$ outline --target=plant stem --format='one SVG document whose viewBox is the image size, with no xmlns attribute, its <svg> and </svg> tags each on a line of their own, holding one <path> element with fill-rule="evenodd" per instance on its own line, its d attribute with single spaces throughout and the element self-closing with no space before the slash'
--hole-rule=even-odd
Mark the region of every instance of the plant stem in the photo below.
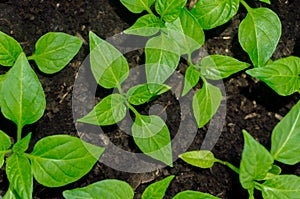
<svg viewBox="0 0 300 199">
<path fill-rule="evenodd" d="M 22 136 L 22 125 L 19 123 L 17 126 L 17 142 L 21 140 Z"/>
<path fill-rule="evenodd" d="M 140 117 L 140 113 L 128 102 L 127 101 L 127 105 L 131 111 L 135 114 L 136 117 Z"/>
<path fill-rule="evenodd" d="M 246 9 L 248 13 L 250 13 L 252 9 L 244 0 L 240 0 L 240 2 Z"/>
<path fill-rule="evenodd" d="M 228 162 L 217 159 L 216 158 L 217 161 L 215 162 L 217 162 L 224 165 L 228 167 L 238 174 L 239 174 L 239 168 L 235 167 L 235 166 Z"/>
<path fill-rule="evenodd" d="M 192 60 L 191 53 L 188 53 L 188 63 L 189 67 L 191 65 L 193 65 Z"/>
<path fill-rule="evenodd" d="M 28 60 L 33 60 L 34 59 L 34 55 L 30 55 L 32 56 L 28 56 L 27 59 Z"/>
<path fill-rule="evenodd" d="M 148 13 L 154 15 L 154 14 L 150 8 L 146 6 L 145 8 Z"/>
</svg>

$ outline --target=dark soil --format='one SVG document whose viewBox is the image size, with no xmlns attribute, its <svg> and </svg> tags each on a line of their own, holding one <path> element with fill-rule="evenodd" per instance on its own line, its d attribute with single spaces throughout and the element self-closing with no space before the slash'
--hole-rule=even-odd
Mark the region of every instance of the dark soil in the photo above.
<svg viewBox="0 0 300 199">
<path fill-rule="evenodd" d="M 33 132 L 32 144 L 43 137 L 55 134 L 62 134 L 79 135 L 74 124 L 72 112 L 72 94 L 74 82 L 80 65 L 89 53 L 88 40 L 88 34 L 90 30 L 103 38 L 108 38 L 128 28 L 139 17 L 128 12 L 117 0 L 112 1 L 100 0 L 67 0 L 63 1 L 53 0 L 25 0 L 21 1 L 7 0 L 0 0 L 0 30 L 14 37 L 22 46 L 28 56 L 34 51 L 34 44 L 40 36 L 50 31 L 60 31 L 81 37 L 85 41 L 79 53 L 65 69 L 55 75 L 45 75 L 36 70 L 44 88 L 47 100 L 47 108 L 43 117 L 35 124 L 25 127 L 24 133 Z M 299 95 L 284 97 L 279 96 L 263 83 L 248 76 L 243 71 L 224 80 L 226 95 L 226 118 L 223 128 L 222 133 L 212 151 L 217 158 L 228 161 L 238 167 L 243 147 L 242 129 L 248 130 L 257 140 L 270 149 L 270 136 L 273 128 L 299 99 Z M 95 165 L 92 171 L 80 180 L 67 186 L 59 188 L 46 188 L 35 182 L 33 199 L 62 198 L 62 190 L 82 187 L 97 181 L 110 178 L 124 180 L 131 184 L 135 190 L 136 198 L 140 198 L 142 193 L 146 186 L 171 174 L 176 176 L 167 191 L 166 198 L 170 198 L 180 191 L 189 189 L 209 193 L 224 199 L 248 198 L 247 193 L 240 185 L 236 174 L 224 166 L 217 164 L 211 169 L 201 169 L 190 166 L 178 159 L 172 168 L 168 167 L 149 173 L 136 174 L 118 171 L 106 166 L 100 162 Z M 300 0 L 274 0 L 272 5 L 268 6 L 277 13 L 282 21 L 283 32 L 282 37 L 273 58 L 276 59 L 292 55 L 300 56 Z M 224 54 L 249 62 L 247 55 L 243 52 L 237 41 L 237 35 L 238 25 L 245 15 L 245 10 L 241 7 L 239 13 L 228 23 L 213 30 L 207 31 L 205 49 L 211 54 Z M 174 93 L 170 92 L 143 107 L 138 107 L 139 111 L 146 113 L 154 105 L 160 105 L 166 108 L 159 113 L 167 118 L 167 124 L 174 137 L 180 122 L 180 109 Z M 131 138 L 116 126 L 103 129 L 115 145 L 128 151 L 139 152 Z M 200 149 L 206 134 L 208 126 L 199 130 L 189 150 Z M 131 67 L 142 64 L 143 58 L 142 51 L 135 51 L 126 54 Z M 16 128 L 14 124 L 1 116 L 1 123 L 0 128 L 15 139 Z M 0 195 L 3 196 L 8 187 L 8 182 L 3 167 L 0 171 Z M 281 165 L 284 173 L 300 175 L 300 164 L 293 166 Z M 108 93 L 99 88 L 96 95 L 97 99 Z M 185 72 L 186 65 L 181 65 L 178 70 Z M 0 67 L 1 73 L 6 72 L 7 68 Z M 262 197 L 257 192 L 257 198 Z M 255 6 L 261 6 L 258 2 Z"/>
</svg>

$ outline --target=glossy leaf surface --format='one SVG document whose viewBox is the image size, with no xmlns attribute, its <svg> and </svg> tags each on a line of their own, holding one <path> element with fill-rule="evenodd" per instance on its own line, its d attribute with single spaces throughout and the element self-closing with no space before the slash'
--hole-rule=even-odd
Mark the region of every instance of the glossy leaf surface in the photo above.
<svg viewBox="0 0 300 199">
<path fill-rule="evenodd" d="M 23 51 L 20 45 L 15 39 L 8 35 L 3 32 L 0 31 L 0 65 L 5 66 L 10 66 L 14 65 L 15 62 L 22 51 Z"/>
<path fill-rule="evenodd" d="M 254 188 L 254 180 L 263 180 L 268 172 L 272 167 L 272 165 L 274 161 L 271 155 L 268 150 L 253 138 L 249 133 L 244 130 L 243 129 L 244 141 L 244 147 L 242 155 L 242 157 L 240 165 L 240 172 L 239 177 L 241 185 L 246 189 L 251 190 Z"/>
<path fill-rule="evenodd" d="M 97 147 L 85 142 L 78 138 L 66 135 L 56 135 L 52 136 L 49 136 L 42 139 L 37 142 L 32 152 L 29 156 L 31 163 L 31 168 L 34 176 L 38 183 L 48 187 L 56 187 L 63 186 L 72 182 L 76 181 L 82 177 L 89 172 L 97 161 L 104 150 L 104 148 Z"/>
<path fill-rule="evenodd" d="M 134 194 L 133 190 L 129 184 L 123 181 L 111 179 L 106 179 L 108 180 L 103 180 L 89 185 L 85 187 L 71 190 L 67 190 L 63 192 L 63 194 L 64 198 L 69 199 L 109 199 L 113 199 L 117 198 L 118 199 L 133 199 Z"/>
<path fill-rule="evenodd" d="M 101 126 L 111 125 L 116 123 L 120 121 L 126 116 L 126 112 L 127 108 L 125 104 L 125 102 L 126 98 L 119 94 L 113 94 L 109 95 L 103 99 L 94 107 L 92 111 L 82 118 L 76 121 L 97 125 L 103 125 Z"/>
<path fill-rule="evenodd" d="M 193 111 L 196 121 L 198 125 L 198 128 L 202 128 L 205 124 L 207 124 L 216 112 L 221 102 L 222 98 L 222 94 L 219 88 L 209 83 L 205 82 L 201 89 L 197 91 L 193 98 L 192 107 L 193 107 Z"/>
<path fill-rule="evenodd" d="M 155 115 L 148 116 L 140 115 L 135 117 L 136 118 L 132 127 L 132 134 L 135 142 L 142 152 L 147 155 L 153 158 L 161 161 L 168 165 L 172 165 L 172 156 L 171 141 L 170 134 L 168 128 L 164 122 L 161 118 Z"/>
<path fill-rule="evenodd" d="M 300 156 L 299 158 L 300 150 L 300 144 L 299 146 L 300 138 L 300 100 L 279 123 L 275 127 L 272 133 L 271 153 L 275 160 L 287 164 L 292 165 L 300 162 Z"/>
<path fill-rule="evenodd" d="M 91 69 L 96 81 L 103 87 L 108 89 L 118 87 L 124 81 L 125 81 L 128 76 L 129 69 L 128 64 L 125 58 L 117 49 L 107 42 L 99 37 L 94 33 L 90 31 L 89 35 L 90 43 L 90 57 Z"/>
<path fill-rule="evenodd" d="M 250 9 L 245 19 L 241 23 L 239 27 L 239 31 L 238 36 L 239 42 L 244 50 L 247 52 L 255 68 L 256 67 L 263 67 L 267 62 L 270 58 L 274 52 L 279 41 L 281 34 L 281 22 L 278 16 L 271 10 L 267 8 L 257 8 L 253 9 Z"/>
<path fill-rule="evenodd" d="M 42 86 L 37 76 L 30 66 L 24 53 L 21 53 L 17 60 L 15 64 L 10 70 L 7 75 L 5 80 L 2 85 L 1 95 L 0 98 L 1 110 L 3 114 L 7 119 L 12 120 L 16 124 L 22 127 L 27 124 L 31 124 L 35 122 L 42 117 L 46 106 L 46 102 L 45 97 Z"/>
<path fill-rule="evenodd" d="M 218 80 L 229 77 L 229 76 L 242 70 L 250 66 L 250 64 L 243 62 L 228 56 L 218 55 L 211 55 L 203 58 L 200 63 L 201 73 L 203 75 L 208 79 L 214 80 Z"/>
<path fill-rule="evenodd" d="M 36 63 L 39 69 L 43 72 L 47 74 L 52 74 L 57 72 L 63 69 L 73 58 L 77 54 L 81 47 L 82 42 L 79 38 L 65 33 L 57 32 L 49 32 L 41 37 L 37 42 L 35 46 L 35 51 L 33 55 L 28 59 L 33 59 Z"/>
<path fill-rule="evenodd" d="M 254 77 L 258 78 L 263 81 L 269 86 L 276 92 L 280 95 L 285 96 L 291 95 L 292 94 L 296 92 L 300 92 L 300 58 L 298 57 L 291 56 L 289 57 L 280 59 L 273 62 L 263 67 L 251 69 L 246 71 L 247 73 Z"/>
<path fill-rule="evenodd" d="M 211 29 L 221 25 L 229 21 L 237 12 L 239 8 L 239 0 L 200 0 L 202 1 L 197 1 L 197 2 L 194 7 L 194 8 L 191 9 L 191 13 L 197 18 L 201 26 L 205 29 Z"/>
</svg>

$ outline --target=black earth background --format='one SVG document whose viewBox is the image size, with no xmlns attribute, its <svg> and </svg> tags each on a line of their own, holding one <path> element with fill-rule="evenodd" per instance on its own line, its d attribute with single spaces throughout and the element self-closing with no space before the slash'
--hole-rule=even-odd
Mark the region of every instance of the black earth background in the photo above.
<svg viewBox="0 0 300 199">
<path fill-rule="evenodd" d="M 38 71 L 33 62 L 31 64 L 38 74 L 47 98 L 47 107 L 44 115 L 37 123 L 25 127 L 23 135 L 32 131 L 32 144 L 29 151 L 33 149 L 33 144 L 43 137 L 56 134 L 66 134 L 78 136 L 73 120 L 72 109 L 72 93 L 74 81 L 81 63 L 89 53 L 88 38 L 88 32 L 93 31 L 102 38 L 108 38 L 122 31 L 132 25 L 139 15 L 135 15 L 126 10 L 117 0 L 67 0 L 63 1 L 57 0 L 0 0 L 0 30 L 14 37 L 22 46 L 28 56 L 34 51 L 34 45 L 38 38 L 49 31 L 58 31 L 82 37 L 84 43 L 81 50 L 68 66 L 58 73 L 53 75 L 45 75 Z M 286 97 L 279 96 L 263 83 L 248 76 L 243 71 L 224 80 L 227 99 L 227 107 L 226 118 L 221 136 L 212 151 L 217 158 L 228 161 L 239 167 L 243 145 L 242 129 L 249 131 L 258 141 L 269 149 L 271 132 L 274 127 L 299 99 L 299 94 Z M 34 181 L 34 188 L 33 199 L 63 198 L 61 191 L 85 186 L 97 181 L 105 179 L 119 179 L 128 182 L 135 190 L 135 198 L 140 198 L 143 191 L 150 184 L 170 175 L 176 175 L 167 191 L 165 198 L 170 198 L 180 191 L 191 190 L 206 192 L 225 199 L 248 198 L 247 192 L 243 190 L 235 173 L 222 165 L 216 164 L 210 169 L 200 169 L 189 165 L 178 159 L 172 168 L 168 167 L 149 173 L 135 174 L 114 170 L 98 162 L 88 174 L 78 181 L 64 187 L 56 188 L 47 188 Z M 260 3 L 252 3 L 251 6 L 267 6 L 279 15 L 282 22 L 282 37 L 272 59 L 277 59 L 291 55 L 300 56 L 300 0 L 274 0 L 270 6 Z M 248 57 L 239 46 L 237 38 L 238 26 L 247 13 L 241 5 L 240 11 L 231 21 L 220 27 L 206 32 L 206 39 L 205 48 L 209 54 L 220 54 L 232 56 L 242 61 L 250 62 Z M 154 101 L 138 108 L 139 111 L 146 113 L 152 105 L 159 104 L 165 107 L 168 117 L 167 124 L 173 137 L 175 135 L 180 119 L 178 112 L 178 103 L 171 92 L 163 95 Z M 114 144 L 129 151 L 138 151 L 131 137 L 114 126 L 105 128 L 106 133 Z M 0 129 L 7 133 L 14 139 L 16 138 L 16 128 L 14 124 L 0 115 Z M 143 50 L 126 53 L 131 68 L 144 62 Z M 199 149 L 207 132 L 207 126 L 199 130 L 189 150 Z M 0 195 L 4 195 L 8 187 L 8 181 L 3 167 L 0 171 Z M 285 173 L 300 175 L 300 164 L 289 166 L 279 164 Z M 106 93 L 100 88 L 96 95 L 98 99 Z M 186 66 L 182 63 L 177 69 L 184 74 Z M 9 68 L 1 67 L 0 73 L 6 72 Z M 260 193 L 256 193 L 257 198 L 261 198 Z"/>
</svg>

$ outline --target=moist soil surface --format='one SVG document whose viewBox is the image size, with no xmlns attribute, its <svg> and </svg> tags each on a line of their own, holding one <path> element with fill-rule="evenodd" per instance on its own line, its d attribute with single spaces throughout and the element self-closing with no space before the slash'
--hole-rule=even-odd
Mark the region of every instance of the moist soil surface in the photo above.
<svg viewBox="0 0 300 199">
<path fill-rule="evenodd" d="M 66 134 L 84 137 L 85 133 L 79 133 L 76 128 L 72 111 L 72 100 L 73 86 L 82 62 L 89 55 L 88 32 L 92 31 L 104 39 L 120 33 L 134 23 L 139 16 L 129 12 L 116 0 L 112 1 L 102 0 L 68 0 L 64 1 L 54 0 L 26 0 L 20 1 L 0 0 L 0 30 L 14 37 L 22 46 L 27 55 L 33 54 L 35 42 L 44 34 L 51 31 L 59 31 L 80 37 L 83 41 L 83 46 L 78 54 L 67 67 L 53 75 L 46 75 L 37 70 L 34 63 L 30 63 L 38 74 L 46 95 L 47 107 L 43 116 L 37 123 L 25 127 L 23 135 L 32 131 L 32 144 L 29 149 L 33 149 L 33 144 L 43 137 L 56 134 Z M 211 133 L 221 133 L 212 150 L 216 157 L 222 160 L 228 161 L 239 167 L 243 145 L 242 129 L 246 129 L 258 141 L 269 149 L 271 132 L 274 127 L 299 99 L 299 94 L 286 97 L 279 96 L 263 83 L 248 76 L 243 71 L 228 78 L 223 81 L 225 87 L 223 109 L 226 105 L 226 116 L 221 131 Z M 133 173 L 116 170 L 101 163 L 101 159 L 90 172 L 80 180 L 64 187 L 56 188 L 47 188 L 34 181 L 34 188 L 33 199 L 62 198 L 62 190 L 82 187 L 102 179 L 119 179 L 128 182 L 135 190 L 135 198 L 140 198 L 143 191 L 148 185 L 170 175 L 176 176 L 168 188 L 165 198 L 170 198 L 177 193 L 188 189 L 212 194 L 225 199 L 248 198 L 247 192 L 243 190 L 239 182 L 238 175 L 223 165 L 216 164 L 210 169 L 202 169 L 190 166 L 179 159 L 175 161 L 173 167 L 167 167 L 144 173 Z M 300 0 L 274 0 L 271 5 L 257 3 L 250 6 L 267 6 L 279 15 L 282 22 L 282 37 L 272 59 L 276 59 L 292 55 L 300 56 Z M 231 21 L 220 27 L 206 32 L 206 42 L 203 49 L 210 54 L 220 54 L 232 56 L 242 61 L 250 62 L 248 57 L 239 46 L 237 38 L 238 26 L 247 13 L 241 5 L 240 11 Z M 143 106 L 137 107 L 140 112 L 144 113 L 151 112 L 159 115 L 166 119 L 172 138 L 177 134 L 182 115 L 191 113 L 181 113 L 176 91 L 171 91 Z M 103 128 L 104 133 L 115 146 L 131 152 L 140 152 L 134 144 L 133 139 L 116 125 Z M 210 127 L 208 123 L 204 128 L 199 129 L 188 150 L 195 150 L 200 149 Z M 143 49 L 125 53 L 131 68 L 144 63 Z M 9 134 L 14 141 L 16 137 L 16 128 L 14 124 L 6 119 L 1 115 L 0 129 Z M 3 167 L 0 171 L 0 195 L 4 195 L 8 187 L 8 181 Z M 283 173 L 300 175 L 300 164 L 289 166 L 279 164 L 283 169 Z M 107 91 L 102 88 L 97 88 L 97 91 L 93 97 L 94 103 L 112 91 Z M 179 74 L 184 74 L 187 65 L 181 64 L 178 68 Z M 0 72 L 5 73 L 9 68 L 1 67 Z M 255 193 L 257 198 L 261 198 L 260 193 Z M 135 81 L 134 75 L 129 81 Z M 186 131 L 186 136 L 191 132 Z M 96 145 L 97 140 L 93 140 Z"/>
</svg>

